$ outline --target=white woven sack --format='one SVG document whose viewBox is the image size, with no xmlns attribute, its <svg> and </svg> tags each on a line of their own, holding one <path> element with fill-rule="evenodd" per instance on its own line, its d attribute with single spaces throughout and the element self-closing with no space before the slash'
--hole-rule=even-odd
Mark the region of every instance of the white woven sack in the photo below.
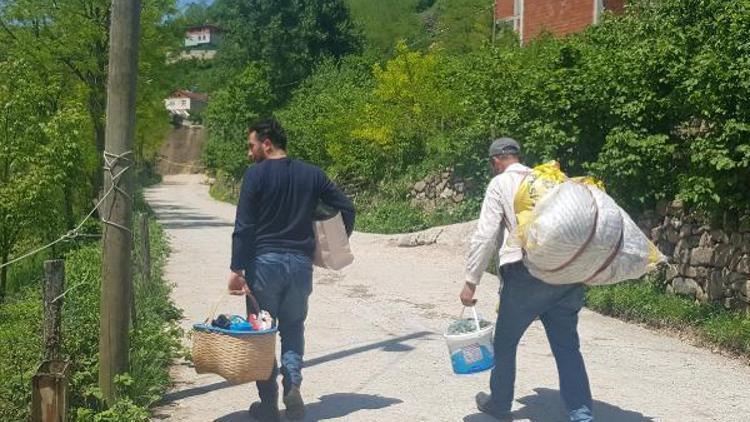
<svg viewBox="0 0 750 422">
<path fill-rule="evenodd" d="M 525 263 L 532 275 L 550 284 L 567 284 L 584 282 L 588 284 L 610 284 L 643 276 L 649 269 L 649 244 L 647 239 L 625 212 L 604 192 L 592 186 L 568 181 L 551 190 L 535 207 L 532 222 L 526 231 Z"/>
<path fill-rule="evenodd" d="M 624 224 L 623 242 L 618 252 L 611 263 L 600 273 L 586 282 L 589 285 L 602 285 L 618 283 L 622 281 L 638 279 L 652 269 L 649 259 L 650 251 L 650 246 L 649 241 L 640 229 L 624 210 L 620 209 Z M 667 260 L 662 256 L 661 261 Z"/>
<path fill-rule="evenodd" d="M 552 190 L 534 209 L 533 221 L 527 233 L 526 264 L 533 275 L 551 284 L 566 284 L 582 282 L 594 274 L 611 256 L 619 242 L 623 227 L 623 223 L 619 208 L 613 200 L 601 191 L 586 185 L 574 182 L 565 182 Z"/>
<path fill-rule="evenodd" d="M 319 267 L 335 270 L 340 270 L 349 265 L 354 261 L 354 257 L 350 249 L 349 240 L 341 213 L 337 213 L 331 218 L 323 220 L 315 221 L 314 228 L 316 244 L 313 264 Z"/>
</svg>

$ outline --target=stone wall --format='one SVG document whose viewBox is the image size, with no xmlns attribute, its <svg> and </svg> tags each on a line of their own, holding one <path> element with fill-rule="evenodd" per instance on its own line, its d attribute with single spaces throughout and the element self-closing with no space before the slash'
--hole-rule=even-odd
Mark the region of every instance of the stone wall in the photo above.
<svg viewBox="0 0 750 422">
<path fill-rule="evenodd" d="M 750 310 L 750 215 L 737 219 L 734 224 L 709 225 L 687 212 L 680 201 L 660 204 L 656 213 L 646 213 L 640 222 L 641 228 L 651 227 L 651 239 L 671 261 L 666 273 L 667 290 L 672 293 L 692 297 L 702 302 L 722 303 L 726 308 L 735 309 Z"/>
<path fill-rule="evenodd" d="M 431 210 L 441 206 L 456 204 L 462 202 L 467 196 L 470 189 L 471 181 L 458 177 L 451 168 L 446 168 L 440 172 L 431 175 L 416 183 L 410 190 L 409 196 L 412 200 L 412 204 L 419 206 L 427 210 Z"/>
</svg>

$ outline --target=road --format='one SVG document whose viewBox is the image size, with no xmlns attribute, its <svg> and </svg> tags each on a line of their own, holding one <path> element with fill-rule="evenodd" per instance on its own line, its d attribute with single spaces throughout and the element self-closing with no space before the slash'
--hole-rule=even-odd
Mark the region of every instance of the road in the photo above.
<svg viewBox="0 0 750 422">
<path fill-rule="evenodd" d="M 307 328 L 306 366 L 302 394 L 308 404 L 307 421 L 492 421 L 475 410 L 473 397 L 477 391 L 488 389 L 488 373 L 464 377 L 452 375 L 441 331 L 461 310 L 458 299 L 468 225 L 446 227 L 435 245 L 399 249 L 393 236 L 354 233 L 351 244 L 358 261 L 340 273 L 316 270 Z M 582 348 L 590 374 L 597 421 L 611 422 L 668 421 L 747 421 L 750 414 L 750 366 L 687 344 L 674 337 L 583 310 L 580 325 Z M 198 175 L 166 176 L 163 183 L 147 190 L 146 197 L 171 238 L 172 252 L 165 275 L 174 284 L 173 299 L 184 312 L 184 328 L 205 319 L 211 307 L 226 289 L 234 206 L 212 200 Z M 248 405 L 258 397 L 253 385 L 230 386 L 214 375 L 196 375 L 191 365 L 181 361 L 172 369 L 176 385 L 154 412 L 154 420 L 187 421 L 246 421 Z M 546 422 L 566 420 L 558 391 L 556 368 L 540 322 L 534 323 L 520 344 L 514 413 L 518 420 Z M 487 317 L 493 317 L 498 283 L 487 273 L 478 290 L 479 308 Z M 227 297 L 220 312 L 242 313 L 242 300 Z"/>
</svg>

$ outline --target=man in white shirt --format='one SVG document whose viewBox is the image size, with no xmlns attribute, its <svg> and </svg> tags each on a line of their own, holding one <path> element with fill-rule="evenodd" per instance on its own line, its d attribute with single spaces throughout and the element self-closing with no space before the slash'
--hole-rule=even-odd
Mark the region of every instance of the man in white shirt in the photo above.
<svg viewBox="0 0 750 422">
<path fill-rule="evenodd" d="M 500 305 L 494 339 L 495 367 L 492 371 L 490 382 L 491 394 L 477 393 L 476 400 L 478 409 L 502 421 L 513 421 L 511 410 L 513 400 L 516 366 L 516 353 L 519 341 L 528 327 L 537 317 L 542 321 L 557 364 L 560 383 L 560 391 L 572 422 L 593 422 L 592 401 L 588 378 L 581 353 L 577 330 L 578 314 L 584 303 L 584 289 L 582 284 L 562 285 L 547 284 L 531 275 L 523 263 L 523 252 L 514 234 L 516 222 L 513 200 L 522 181 L 532 170 L 520 163 L 521 146 L 511 138 L 500 138 L 493 142 L 489 150 L 490 163 L 496 174 L 487 188 L 476 230 L 471 240 L 466 267 L 466 282 L 460 294 L 461 302 L 466 306 L 473 306 L 475 290 L 493 255 L 498 253 L 498 273 L 501 279 Z"/>
</svg>

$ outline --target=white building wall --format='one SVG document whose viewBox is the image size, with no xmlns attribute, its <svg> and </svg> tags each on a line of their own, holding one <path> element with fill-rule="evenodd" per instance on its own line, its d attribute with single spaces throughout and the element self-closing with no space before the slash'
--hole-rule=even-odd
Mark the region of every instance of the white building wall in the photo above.
<svg viewBox="0 0 750 422">
<path fill-rule="evenodd" d="M 172 97 L 165 100 L 165 106 L 168 111 L 172 112 L 185 111 L 190 110 L 191 106 L 191 98 Z"/>
<path fill-rule="evenodd" d="M 210 28 L 204 28 L 197 31 L 191 31 L 186 33 L 185 43 L 185 47 L 190 47 L 199 45 L 208 44 L 211 42 L 211 36 L 212 36 Z"/>
</svg>

